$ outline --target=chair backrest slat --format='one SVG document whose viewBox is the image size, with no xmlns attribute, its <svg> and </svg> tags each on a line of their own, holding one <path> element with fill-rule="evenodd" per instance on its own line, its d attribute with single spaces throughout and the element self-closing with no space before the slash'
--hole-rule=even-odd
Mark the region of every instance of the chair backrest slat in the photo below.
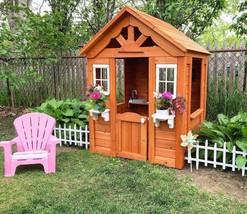
<svg viewBox="0 0 247 214">
<path fill-rule="evenodd" d="M 22 116 L 18 118 L 14 121 L 14 125 L 20 141 L 24 150 L 26 151 L 35 150 L 44 150 L 51 135 L 54 128 L 56 122 L 55 119 L 45 114 L 41 113 L 30 113 Z"/>
</svg>

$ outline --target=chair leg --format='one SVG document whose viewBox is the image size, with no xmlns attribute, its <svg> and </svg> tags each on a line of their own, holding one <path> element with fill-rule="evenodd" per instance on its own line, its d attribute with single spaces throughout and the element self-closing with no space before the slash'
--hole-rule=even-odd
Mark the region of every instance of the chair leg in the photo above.
<svg viewBox="0 0 247 214">
<path fill-rule="evenodd" d="M 43 163 L 45 164 L 42 164 L 44 168 L 45 173 L 48 174 L 50 173 L 49 167 L 48 163 Z"/>
<path fill-rule="evenodd" d="M 55 171 L 56 173 L 56 154 L 50 154 L 49 157 L 49 164 L 48 162 L 49 167 L 49 171 L 54 173 Z"/>
<path fill-rule="evenodd" d="M 15 164 L 13 164 L 11 156 L 12 156 L 12 152 L 11 147 L 5 147 L 4 156 L 4 173 L 6 177 L 13 176 L 15 175 L 15 168 L 16 168 L 15 166 L 13 170 L 13 165 Z"/>
</svg>

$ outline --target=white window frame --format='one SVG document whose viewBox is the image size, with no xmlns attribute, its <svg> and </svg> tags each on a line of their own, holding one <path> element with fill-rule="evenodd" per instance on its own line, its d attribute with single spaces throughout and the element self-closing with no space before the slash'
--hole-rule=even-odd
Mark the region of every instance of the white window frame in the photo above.
<svg viewBox="0 0 247 214">
<path fill-rule="evenodd" d="M 168 81 L 167 79 L 163 81 L 162 82 L 166 83 L 167 86 L 167 83 L 173 83 L 174 84 L 173 91 L 174 92 L 170 92 L 173 94 L 173 99 L 176 98 L 177 82 L 177 64 L 156 64 L 156 90 L 158 93 L 159 89 L 159 84 L 161 81 L 159 80 L 159 76 L 160 68 L 165 68 L 165 69 L 169 68 L 173 68 L 174 70 L 174 81 Z M 167 74 L 166 77 L 167 78 Z"/>
<path fill-rule="evenodd" d="M 107 64 L 93 64 L 93 83 L 95 86 L 97 81 L 103 82 L 101 81 L 107 81 L 107 91 L 104 87 L 103 89 L 103 93 L 106 95 L 109 95 L 110 93 L 110 78 L 109 65 Z M 107 70 L 107 79 L 102 79 L 102 71 L 100 74 L 101 78 L 100 76 L 100 79 L 96 79 L 96 69 L 103 69 L 101 68 L 106 68 Z"/>
</svg>

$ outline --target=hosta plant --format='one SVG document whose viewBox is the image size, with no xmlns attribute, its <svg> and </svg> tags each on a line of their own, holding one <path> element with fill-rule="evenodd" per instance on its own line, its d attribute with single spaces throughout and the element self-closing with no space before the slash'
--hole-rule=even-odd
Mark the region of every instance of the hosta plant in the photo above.
<svg viewBox="0 0 247 214">
<path fill-rule="evenodd" d="M 240 151 L 247 152 L 247 112 L 239 112 L 235 117 L 230 118 L 222 114 L 217 115 L 218 122 L 213 123 L 208 121 L 203 121 L 203 125 L 201 126 L 199 131 L 195 131 L 193 132 L 199 135 L 198 139 L 202 144 L 207 139 L 212 146 L 215 142 L 218 147 L 223 147 L 224 142 L 226 142 L 227 148 L 231 153 L 234 145 L 236 146 L 236 150 Z M 241 155 L 238 155 L 236 159 L 236 164 L 239 169 L 245 166 L 247 162 L 247 159 Z M 217 158 L 220 159 L 222 158 L 223 154 L 222 152 L 217 152 Z M 209 151 L 209 158 L 213 158 L 213 151 Z M 232 157 L 227 155 L 227 161 L 232 162 Z M 205 155 L 203 151 L 200 155 L 203 156 Z"/>
<path fill-rule="evenodd" d="M 42 112 L 47 114 L 55 118 L 58 124 L 64 124 L 64 122 L 67 126 L 75 124 L 84 128 L 88 123 L 88 113 L 85 109 L 85 101 L 81 101 L 77 99 L 70 100 L 72 99 L 60 100 L 50 99 L 43 103 L 40 106 L 33 109 L 30 109 L 30 111 L 35 112 Z"/>
</svg>

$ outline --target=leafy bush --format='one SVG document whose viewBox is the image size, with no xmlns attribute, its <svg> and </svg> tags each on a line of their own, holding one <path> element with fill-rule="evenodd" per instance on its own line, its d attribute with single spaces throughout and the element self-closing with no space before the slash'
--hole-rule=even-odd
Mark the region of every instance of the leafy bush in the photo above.
<svg viewBox="0 0 247 214">
<path fill-rule="evenodd" d="M 74 100 L 68 99 L 64 100 L 60 100 L 50 99 L 40 105 L 42 106 L 40 106 L 30 110 L 33 112 L 41 112 L 49 115 L 56 119 L 59 124 L 64 124 L 64 122 L 67 126 L 75 124 L 84 128 L 88 123 L 88 113 L 85 109 L 85 101 L 81 101 L 77 99 L 72 99 Z"/>
<path fill-rule="evenodd" d="M 198 140 L 203 143 L 207 138 L 210 145 L 216 143 L 218 147 L 223 147 L 224 142 L 228 143 L 227 144 L 227 149 L 231 152 L 235 144 L 237 150 L 247 152 L 247 113 L 242 111 L 235 116 L 230 118 L 223 114 L 218 114 L 217 119 L 218 117 L 218 122 L 215 123 L 207 121 L 203 121 L 203 125 L 201 126 L 199 131 L 195 131 L 193 132 L 199 135 Z M 236 164 L 239 169 L 245 166 L 247 162 L 246 158 L 240 155 L 238 155 L 236 159 Z M 216 158 L 221 159 L 223 155 L 223 152 L 218 152 Z M 209 151 L 209 158 L 213 158 L 213 151 Z M 232 158 L 231 156 L 227 156 L 227 162 L 231 162 Z M 204 158 L 204 152 L 199 155 Z"/>
</svg>

